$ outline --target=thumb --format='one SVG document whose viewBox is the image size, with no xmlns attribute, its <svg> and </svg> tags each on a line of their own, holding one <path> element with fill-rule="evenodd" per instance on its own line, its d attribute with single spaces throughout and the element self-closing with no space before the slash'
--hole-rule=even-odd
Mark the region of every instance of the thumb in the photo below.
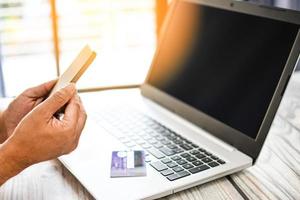
<svg viewBox="0 0 300 200">
<path fill-rule="evenodd" d="M 61 108 L 73 97 L 76 91 L 75 85 L 74 83 L 70 83 L 70 84 L 54 93 L 54 94 L 48 97 L 44 102 L 40 104 L 39 108 L 50 117 L 51 117 Z"/>
<path fill-rule="evenodd" d="M 53 87 L 57 81 L 58 80 L 53 80 L 48 82 L 47 82 L 32 88 L 30 88 L 24 91 L 23 94 L 28 97 L 33 98 L 38 98 L 43 97 L 49 93 L 49 92 Z"/>
</svg>

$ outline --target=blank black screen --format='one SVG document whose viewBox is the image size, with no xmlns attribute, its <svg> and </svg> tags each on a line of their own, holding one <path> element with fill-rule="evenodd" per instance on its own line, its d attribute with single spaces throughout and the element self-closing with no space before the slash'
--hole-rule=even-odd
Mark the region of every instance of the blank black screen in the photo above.
<svg viewBox="0 0 300 200">
<path fill-rule="evenodd" d="M 151 69 L 148 83 L 157 88 L 204 113 L 247 135 L 252 138 L 256 138 L 258 132 L 284 68 L 298 31 L 298 25 L 270 19 L 189 3 L 181 2 L 176 5 L 175 10 L 164 33 L 163 38 L 158 46 L 158 51 Z"/>
</svg>

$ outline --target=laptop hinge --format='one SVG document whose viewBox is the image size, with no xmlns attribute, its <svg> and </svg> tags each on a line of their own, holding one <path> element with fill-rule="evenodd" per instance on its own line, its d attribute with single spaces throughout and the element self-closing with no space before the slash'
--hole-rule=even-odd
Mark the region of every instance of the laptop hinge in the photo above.
<svg viewBox="0 0 300 200">
<path fill-rule="evenodd" d="M 210 138 L 213 142 L 220 146 L 221 146 L 231 152 L 237 150 L 237 148 L 229 144 L 218 138 L 214 136 L 209 134 L 206 134 L 205 133 L 206 137 Z M 205 132 L 207 132 L 206 130 Z"/>
</svg>

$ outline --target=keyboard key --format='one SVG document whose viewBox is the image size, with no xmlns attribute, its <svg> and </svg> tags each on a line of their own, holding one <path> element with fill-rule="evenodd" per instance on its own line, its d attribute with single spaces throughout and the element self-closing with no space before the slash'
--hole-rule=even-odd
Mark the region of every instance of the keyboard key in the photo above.
<svg viewBox="0 0 300 200">
<path fill-rule="evenodd" d="M 136 134 L 140 137 L 146 133 L 144 131 L 140 129 L 140 131 Z"/>
<path fill-rule="evenodd" d="M 151 145 L 147 144 L 143 144 L 140 146 L 144 149 L 148 149 L 152 147 Z"/>
<path fill-rule="evenodd" d="M 164 146 L 160 143 L 157 143 L 153 145 L 155 148 L 162 148 Z"/>
<path fill-rule="evenodd" d="M 170 168 L 173 168 L 179 165 L 175 164 L 177 163 L 172 162 L 170 163 L 169 163 L 166 165 Z"/>
<path fill-rule="evenodd" d="M 188 144 L 189 144 L 193 143 L 189 140 L 184 138 L 183 141 Z"/>
<path fill-rule="evenodd" d="M 150 135 L 146 134 L 145 134 L 141 136 L 144 140 L 150 140 L 152 137 Z"/>
<path fill-rule="evenodd" d="M 158 159 L 164 158 L 165 157 L 163 153 L 156 149 L 152 148 L 146 150 L 148 151 L 148 152 Z"/>
<path fill-rule="evenodd" d="M 177 160 L 181 159 L 181 157 L 177 155 L 176 155 L 172 157 L 171 158 L 171 159 L 176 161 Z"/>
<path fill-rule="evenodd" d="M 172 174 L 172 175 L 167 176 L 167 179 L 171 181 L 177 180 L 177 179 L 181 178 L 180 175 L 176 174 Z"/>
<path fill-rule="evenodd" d="M 207 164 L 211 167 L 215 167 L 219 165 L 217 162 L 211 162 Z"/>
<path fill-rule="evenodd" d="M 117 139 L 119 140 L 119 141 L 123 143 L 128 143 L 132 141 L 128 138 L 126 137 L 121 137 Z"/>
<path fill-rule="evenodd" d="M 175 154 L 176 153 L 172 150 L 165 147 L 163 147 L 159 149 L 161 152 L 167 156 L 171 156 Z"/>
<path fill-rule="evenodd" d="M 175 168 L 174 166 L 173 171 L 178 172 L 183 171 L 181 170 L 185 170 L 181 167 L 179 166 L 176 167 Z"/>
<path fill-rule="evenodd" d="M 190 172 L 194 174 L 205 170 L 209 169 L 209 167 L 205 165 L 201 165 L 201 166 L 196 167 L 189 170 L 189 172 Z"/>
<path fill-rule="evenodd" d="M 157 140 L 154 138 L 160 135 L 156 132 L 152 132 L 148 133 L 153 137 L 153 139 Z"/>
<path fill-rule="evenodd" d="M 172 181 L 176 180 L 180 178 L 186 177 L 186 176 L 190 175 L 190 173 L 186 171 L 180 171 L 182 172 L 178 172 L 178 173 L 167 176 L 168 180 Z"/>
<path fill-rule="evenodd" d="M 213 161 L 209 158 L 207 157 L 205 158 L 204 159 L 203 157 L 202 162 L 207 163 Z"/>
<path fill-rule="evenodd" d="M 195 155 L 201 152 L 197 150 L 193 150 L 189 152 L 193 155 Z"/>
<path fill-rule="evenodd" d="M 181 144 L 180 147 L 186 150 L 191 150 L 193 148 L 189 145 L 185 144 Z"/>
<path fill-rule="evenodd" d="M 150 156 L 146 156 L 145 158 L 145 162 L 148 162 L 146 163 L 151 162 L 151 160 L 152 160 Z"/>
<path fill-rule="evenodd" d="M 170 144 L 166 146 L 169 147 L 167 148 L 174 149 L 178 147 L 176 146 L 178 145 Z"/>
<path fill-rule="evenodd" d="M 213 154 L 211 153 L 206 151 L 205 153 L 207 156 L 211 156 Z"/>
<path fill-rule="evenodd" d="M 192 162 L 193 165 L 198 166 L 204 163 L 202 162 L 197 160 L 197 161 Z"/>
<path fill-rule="evenodd" d="M 129 137 L 133 140 L 135 141 L 140 139 L 140 137 L 134 134 L 135 135 L 130 135 Z"/>
<path fill-rule="evenodd" d="M 126 146 L 130 148 L 137 146 L 136 145 L 134 142 L 130 141 L 129 143 L 125 143 Z"/>
<path fill-rule="evenodd" d="M 177 136 L 178 135 L 172 134 L 166 137 L 169 138 L 167 139 L 174 141 L 172 140 L 176 140 Z"/>
<path fill-rule="evenodd" d="M 164 164 L 172 162 L 172 160 L 168 158 L 165 158 L 160 161 L 164 163 Z"/>
<path fill-rule="evenodd" d="M 176 162 L 180 165 L 182 165 L 187 163 L 185 160 L 181 159 L 177 161 Z"/>
<path fill-rule="evenodd" d="M 172 143 L 170 141 L 165 139 L 166 140 L 161 140 L 161 143 L 165 145 L 168 145 Z"/>
<path fill-rule="evenodd" d="M 158 127 L 158 126 L 156 122 L 150 125 L 153 129 L 159 128 Z"/>
<path fill-rule="evenodd" d="M 186 158 L 186 157 L 190 157 L 191 155 L 188 153 L 185 153 L 181 154 L 181 157 Z"/>
<path fill-rule="evenodd" d="M 159 141 L 164 140 L 164 137 L 160 135 L 159 135 L 155 137 L 157 141 L 158 140 Z"/>
<path fill-rule="evenodd" d="M 180 153 L 184 152 L 184 150 L 180 148 L 175 148 L 177 149 L 173 149 L 174 153 L 177 153 L 175 154 Z"/>
<path fill-rule="evenodd" d="M 155 126 L 155 130 L 158 132 L 160 132 L 164 130 L 161 126 L 160 123 L 156 128 Z"/>
<path fill-rule="evenodd" d="M 156 140 L 152 138 L 153 139 L 148 140 L 148 143 L 152 144 L 152 145 L 157 143 L 157 141 Z"/>
<path fill-rule="evenodd" d="M 195 156 L 199 159 L 205 158 L 206 156 L 201 153 L 199 154 L 198 154 Z"/>
<path fill-rule="evenodd" d="M 225 161 L 224 161 L 220 159 L 216 161 L 221 164 L 225 164 Z"/>
<path fill-rule="evenodd" d="M 167 170 L 161 171 L 161 173 L 163 176 L 167 176 L 173 174 L 174 174 L 173 170 L 169 169 L 165 169 Z"/>
<path fill-rule="evenodd" d="M 195 144 L 192 143 L 191 146 L 194 148 L 198 148 L 199 146 Z"/>
<path fill-rule="evenodd" d="M 177 139 L 173 141 L 175 144 L 179 145 L 183 144 L 183 141 L 181 139 Z"/>
<path fill-rule="evenodd" d="M 170 134 L 170 132 L 166 129 L 164 129 L 161 133 L 161 135 L 166 136 Z"/>
<path fill-rule="evenodd" d="M 167 166 L 159 161 L 155 161 L 157 162 L 153 162 L 149 164 L 158 171 L 162 171 L 167 169 Z"/>
<path fill-rule="evenodd" d="M 196 160 L 196 158 L 192 157 L 187 157 L 186 160 L 190 162 L 192 162 Z"/>
<path fill-rule="evenodd" d="M 180 177 L 180 178 L 185 177 L 189 175 L 190 175 L 190 173 L 184 170 L 185 171 L 181 171 L 177 173 Z"/>
<path fill-rule="evenodd" d="M 213 160 L 217 160 L 220 159 L 216 156 L 212 155 L 211 157 Z"/>
<path fill-rule="evenodd" d="M 139 139 L 135 141 L 137 144 L 141 145 L 146 143 L 146 141 L 141 139 Z"/>
<path fill-rule="evenodd" d="M 183 168 L 188 169 L 195 167 L 191 164 L 187 163 L 187 164 L 182 165 Z"/>
<path fill-rule="evenodd" d="M 206 152 L 206 150 L 202 148 L 197 149 L 201 152 Z"/>
</svg>

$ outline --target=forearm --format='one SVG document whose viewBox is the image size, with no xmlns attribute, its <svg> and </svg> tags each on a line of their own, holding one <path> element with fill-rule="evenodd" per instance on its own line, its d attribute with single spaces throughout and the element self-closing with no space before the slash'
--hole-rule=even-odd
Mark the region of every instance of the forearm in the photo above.
<svg viewBox="0 0 300 200">
<path fill-rule="evenodd" d="M 27 167 L 23 166 L 22 167 L 22 163 L 19 157 L 18 152 L 15 147 L 7 142 L 3 143 L 5 144 L 0 144 L 0 186 L 7 181 L 7 180 L 21 172 L 21 171 Z"/>
<path fill-rule="evenodd" d="M 0 113 L 0 144 L 1 144 L 7 139 L 7 135 L 6 130 L 4 124 L 3 112 L 1 110 Z"/>
</svg>

